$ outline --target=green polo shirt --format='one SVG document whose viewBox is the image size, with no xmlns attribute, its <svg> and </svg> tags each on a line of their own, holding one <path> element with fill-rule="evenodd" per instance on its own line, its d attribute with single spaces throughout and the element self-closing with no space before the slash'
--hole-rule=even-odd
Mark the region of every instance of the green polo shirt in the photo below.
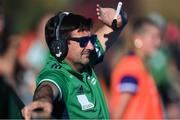
<svg viewBox="0 0 180 120">
<path fill-rule="evenodd" d="M 56 100 L 54 104 L 55 108 L 56 109 L 52 112 L 55 118 L 77 119 L 109 119 L 109 115 L 106 103 L 99 83 L 93 69 L 93 66 L 102 60 L 102 57 L 104 53 L 104 51 L 101 46 L 98 40 L 97 39 L 95 45 L 94 43 L 95 49 L 91 57 L 91 62 L 84 70 L 81 74 L 74 71 L 72 67 L 65 61 L 59 62 L 52 56 L 50 55 L 47 63 L 40 73 L 37 79 L 37 85 L 41 84 L 43 82 L 50 82 L 57 86 L 59 90 L 59 99 Z"/>
</svg>

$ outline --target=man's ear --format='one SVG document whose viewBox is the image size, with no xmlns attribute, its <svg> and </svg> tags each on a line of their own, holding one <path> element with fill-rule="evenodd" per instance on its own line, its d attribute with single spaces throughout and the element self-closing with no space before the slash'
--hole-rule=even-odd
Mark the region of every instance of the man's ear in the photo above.
<svg viewBox="0 0 180 120">
<path fill-rule="evenodd" d="M 134 46 L 137 48 L 142 48 L 143 44 L 143 42 L 142 37 L 141 37 L 138 35 L 134 35 L 133 39 L 134 37 L 133 41 L 134 39 Z"/>
</svg>

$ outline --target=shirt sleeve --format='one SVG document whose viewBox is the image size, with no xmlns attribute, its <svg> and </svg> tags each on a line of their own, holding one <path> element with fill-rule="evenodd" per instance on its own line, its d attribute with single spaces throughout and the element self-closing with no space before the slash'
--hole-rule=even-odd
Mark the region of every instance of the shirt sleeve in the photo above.
<svg viewBox="0 0 180 120">
<path fill-rule="evenodd" d="M 49 82 L 53 84 L 57 87 L 59 91 L 58 98 L 60 101 L 63 97 L 64 93 L 64 88 L 63 90 L 64 86 L 62 80 L 63 82 L 63 78 L 61 78 L 54 72 L 50 71 L 47 71 L 40 73 L 41 74 L 37 77 L 36 82 L 37 87 L 38 86 L 43 82 Z"/>
<path fill-rule="evenodd" d="M 95 40 L 94 44 L 93 42 L 94 50 L 91 54 L 91 59 L 90 57 L 91 63 L 91 65 L 95 65 L 103 61 L 104 56 L 105 52 L 105 51 L 102 46 L 100 42 L 96 36 Z"/>
<path fill-rule="evenodd" d="M 138 88 L 138 82 L 136 78 L 132 76 L 125 76 L 122 78 L 121 79 L 118 85 L 118 91 L 123 92 L 136 93 Z"/>
</svg>

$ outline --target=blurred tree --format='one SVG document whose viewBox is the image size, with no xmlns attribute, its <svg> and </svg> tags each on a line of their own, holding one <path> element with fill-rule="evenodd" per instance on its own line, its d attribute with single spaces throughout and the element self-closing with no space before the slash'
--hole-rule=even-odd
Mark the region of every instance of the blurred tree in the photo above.
<svg viewBox="0 0 180 120">
<path fill-rule="evenodd" d="M 31 29 L 35 26 L 38 21 L 40 16 L 45 12 L 50 11 L 58 11 L 65 8 L 69 5 L 70 0 L 66 1 L 67 0 L 50 0 L 52 1 L 46 0 L 9 0 L 3 0 L 1 1 L 5 12 L 5 14 L 13 23 L 11 27 L 13 32 L 26 32 L 26 30 Z"/>
</svg>

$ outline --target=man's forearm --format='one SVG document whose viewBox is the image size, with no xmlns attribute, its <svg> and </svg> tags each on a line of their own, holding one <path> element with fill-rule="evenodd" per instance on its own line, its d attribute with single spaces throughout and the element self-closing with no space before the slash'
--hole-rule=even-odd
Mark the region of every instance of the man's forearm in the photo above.
<svg viewBox="0 0 180 120">
<path fill-rule="evenodd" d="M 43 101 L 47 101 L 51 103 L 53 102 L 53 90 L 51 86 L 52 85 L 46 84 L 41 84 L 36 90 L 34 94 L 33 101 L 42 100 Z"/>
<path fill-rule="evenodd" d="M 52 117 L 53 106 L 52 102 L 53 104 L 53 89 L 51 85 L 52 84 L 47 83 L 43 83 L 39 85 L 34 94 L 33 100 L 34 101 L 22 109 L 22 113 L 25 119 L 29 119 L 33 118 L 38 119 L 48 119 Z"/>
<path fill-rule="evenodd" d="M 97 31 L 96 32 L 97 35 L 99 40 L 100 40 L 100 42 L 104 50 L 106 50 L 106 43 L 108 39 L 107 35 L 108 37 L 108 33 L 109 35 L 112 31 L 113 32 L 112 28 L 109 27 L 105 25 L 102 27 Z"/>
</svg>

